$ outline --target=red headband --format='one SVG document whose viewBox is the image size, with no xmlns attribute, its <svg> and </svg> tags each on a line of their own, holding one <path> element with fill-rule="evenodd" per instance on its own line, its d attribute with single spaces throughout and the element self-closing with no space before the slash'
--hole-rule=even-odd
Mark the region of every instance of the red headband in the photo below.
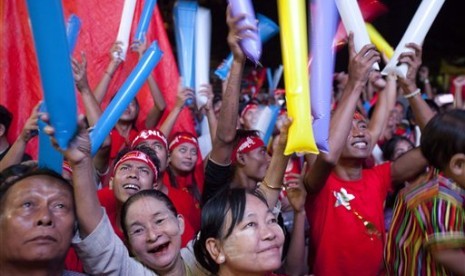
<svg viewBox="0 0 465 276">
<path fill-rule="evenodd" d="M 162 132 L 158 130 L 154 129 L 152 130 L 144 130 L 140 132 L 139 133 L 137 137 L 132 141 L 132 145 L 130 146 L 134 147 L 138 145 L 146 140 L 152 140 L 150 139 L 156 140 L 162 143 L 167 150 L 168 148 L 168 143 L 166 138 Z"/>
<path fill-rule="evenodd" d="M 240 115 L 240 117 L 242 117 L 250 110 L 258 108 L 258 105 L 256 104 L 247 104 L 243 110 L 242 111 Z"/>
<path fill-rule="evenodd" d="M 366 120 L 364 116 L 360 113 L 357 111 L 356 111 L 353 116 L 354 121 L 355 120 L 364 121 Z"/>
<path fill-rule="evenodd" d="M 71 176 L 73 172 L 68 161 L 64 161 L 62 165 L 62 167 L 63 171 L 67 171 Z"/>
<path fill-rule="evenodd" d="M 260 137 L 256 136 L 247 136 L 249 137 L 242 138 L 237 145 L 233 150 L 231 160 L 232 158 L 232 163 L 236 163 L 237 159 L 237 154 L 240 153 L 247 153 L 257 148 L 264 147 L 264 143 Z"/>
<path fill-rule="evenodd" d="M 285 95 L 285 90 L 283 89 L 277 89 L 274 91 L 274 95 L 276 96 L 281 95 Z"/>
<path fill-rule="evenodd" d="M 156 182 L 158 178 L 158 171 L 155 165 L 149 157 L 148 155 L 143 152 L 136 150 L 134 150 L 127 153 L 122 157 L 121 156 L 120 160 L 115 164 L 113 174 L 114 176 L 116 173 L 117 168 L 123 163 L 130 160 L 143 162 L 144 163 L 148 165 L 154 174 L 154 182 Z"/>
<path fill-rule="evenodd" d="M 196 138 L 190 134 L 178 134 L 180 135 L 176 135 L 169 145 L 169 151 L 171 151 L 175 148 L 179 146 L 180 144 L 187 143 L 193 144 L 198 149 L 199 147 L 198 142 Z"/>
</svg>

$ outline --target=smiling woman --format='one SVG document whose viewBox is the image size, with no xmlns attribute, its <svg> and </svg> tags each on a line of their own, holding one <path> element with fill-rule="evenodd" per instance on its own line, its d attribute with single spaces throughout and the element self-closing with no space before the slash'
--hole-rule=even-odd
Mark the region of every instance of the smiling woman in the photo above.
<svg viewBox="0 0 465 276">
<path fill-rule="evenodd" d="M 199 236 L 194 245 L 194 250 L 197 260 L 212 273 L 216 275 L 267 275 L 280 268 L 284 237 L 283 231 L 278 224 L 276 218 L 267 205 L 265 198 L 257 192 L 249 192 L 244 189 L 228 189 L 217 194 L 207 202 L 202 211 L 202 226 Z"/>
</svg>

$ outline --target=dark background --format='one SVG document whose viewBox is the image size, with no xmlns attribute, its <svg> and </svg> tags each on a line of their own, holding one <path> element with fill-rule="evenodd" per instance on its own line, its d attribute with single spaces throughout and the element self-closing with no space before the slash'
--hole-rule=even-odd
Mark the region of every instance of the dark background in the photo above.
<svg viewBox="0 0 465 276">
<path fill-rule="evenodd" d="M 423 62 L 430 67 L 432 74 L 437 74 L 441 59 L 446 59 L 450 64 L 465 65 L 465 0 L 446 0 L 443 6 L 426 37 L 423 47 Z M 371 22 L 375 27 L 394 49 L 402 37 L 421 0 L 378 0 L 388 8 L 388 12 Z M 226 0 L 198 0 L 200 5 L 212 10 L 212 30 L 211 67 L 213 71 L 229 53 L 226 41 L 227 27 L 225 22 Z M 279 34 L 263 45 L 261 63 L 266 67 L 277 68 L 281 61 L 280 43 Z M 263 14 L 278 23 L 277 0 L 254 0 L 253 3 L 255 11 Z M 163 16 L 169 31 L 170 40 L 174 46 L 173 22 L 171 13 L 174 2 L 173 0 L 159 0 L 158 4 L 163 12 Z M 345 71 L 347 66 L 347 49 L 345 47 L 336 54 L 336 71 Z"/>
</svg>

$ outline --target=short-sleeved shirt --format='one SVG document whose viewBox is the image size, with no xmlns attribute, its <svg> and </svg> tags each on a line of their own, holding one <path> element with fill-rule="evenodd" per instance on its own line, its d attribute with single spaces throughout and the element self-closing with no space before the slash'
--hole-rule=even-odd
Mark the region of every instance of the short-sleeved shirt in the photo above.
<svg viewBox="0 0 465 276">
<path fill-rule="evenodd" d="M 407 187 L 400 192 L 395 205 L 392 223 L 388 236 L 385 251 L 386 265 L 388 275 L 453 275 L 445 268 L 434 260 L 430 249 L 455 249 L 460 248 L 465 249 L 465 213 L 464 209 L 465 195 L 465 190 L 443 176 L 438 176 L 425 183 Z"/>
<path fill-rule="evenodd" d="M 311 252 L 310 256 L 313 262 L 313 273 L 319 276 L 358 275 L 377 275 L 383 268 L 384 227 L 383 204 L 391 185 L 391 175 L 390 162 L 368 169 L 363 169 L 361 179 L 354 181 L 348 181 L 340 179 L 333 170 L 320 192 L 307 197 L 306 212 L 310 224 Z M 365 226 L 368 222 L 374 225 L 376 231 L 371 231 Z"/>
</svg>

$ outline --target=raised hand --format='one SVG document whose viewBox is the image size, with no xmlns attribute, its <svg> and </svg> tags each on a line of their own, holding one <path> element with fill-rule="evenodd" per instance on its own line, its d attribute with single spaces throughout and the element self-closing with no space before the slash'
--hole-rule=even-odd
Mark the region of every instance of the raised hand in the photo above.
<svg viewBox="0 0 465 276">
<path fill-rule="evenodd" d="M 305 210 L 305 205 L 307 194 L 306 190 L 303 183 L 303 174 L 294 173 L 290 173 L 285 176 L 284 182 L 284 186 L 286 190 L 288 200 L 295 213 L 296 212 L 301 212 Z"/>
<path fill-rule="evenodd" d="M 214 98 L 213 90 L 211 84 L 202 84 L 200 87 L 199 91 L 197 91 L 197 95 L 200 97 L 201 96 L 205 96 L 207 99 L 207 103 L 201 107 L 200 106 L 199 110 L 203 109 L 206 111 L 208 111 L 212 109 L 213 107 L 213 96 Z"/>
<path fill-rule="evenodd" d="M 37 135 L 38 127 L 38 119 L 40 114 L 39 111 L 40 104 L 43 102 L 39 102 L 33 109 L 22 130 L 20 136 L 20 137 L 26 144 L 33 136 Z"/>
<path fill-rule="evenodd" d="M 245 61 L 245 55 L 239 45 L 240 40 L 247 37 L 251 37 L 252 36 L 245 31 L 249 30 L 253 31 L 257 30 L 257 26 L 246 25 L 239 27 L 239 22 L 245 19 L 246 15 L 242 14 L 234 18 L 231 13 L 231 9 L 229 5 L 228 6 L 226 15 L 227 19 L 226 22 L 229 28 L 227 39 L 228 44 L 231 50 L 235 60 L 241 61 Z"/>
<path fill-rule="evenodd" d="M 51 125 L 47 125 L 44 130 L 51 138 L 52 143 L 57 150 L 61 152 L 72 167 L 79 165 L 82 161 L 87 160 L 87 161 L 91 160 L 91 145 L 88 131 L 86 128 L 85 120 L 83 115 L 80 115 L 78 121 L 78 132 L 69 144 L 66 150 L 59 147 L 57 142 L 54 136 L 55 130 Z M 43 114 L 41 117 L 42 120 L 47 123 L 49 122 L 48 114 Z"/>
<path fill-rule="evenodd" d="M 131 44 L 130 48 L 133 52 L 137 52 L 139 55 L 139 59 L 141 59 L 147 48 L 147 41 L 145 37 L 145 35 L 142 41 L 136 41 Z"/>
<path fill-rule="evenodd" d="M 417 73 L 422 63 L 422 48 L 417 44 L 413 43 L 409 43 L 405 46 L 413 51 L 411 51 L 402 53 L 399 57 L 399 63 L 403 63 L 408 65 L 408 70 L 405 78 L 399 77 L 399 83 L 403 90 L 409 93 L 417 89 L 416 83 L 416 79 Z"/>
<path fill-rule="evenodd" d="M 349 80 L 356 81 L 360 82 L 364 84 L 367 82 L 370 71 L 373 70 L 373 66 L 375 63 L 380 61 L 381 57 L 379 53 L 376 49 L 374 45 L 370 44 L 365 45 L 357 54 L 355 51 L 353 32 L 349 36 L 348 44 L 349 48 L 349 65 L 348 70 L 349 76 Z"/>
<path fill-rule="evenodd" d="M 179 83 L 178 87 L 178 91 L 176 99 L 176 106 L 181 107 L 185 105 L 186 100 L 190 99 L 194 99 L 194 92 L 192 89 L 185 87 L 182 86 L 182 81 L 181 77 Z"/>
<path fill-rule="evenodd" d="M 72 67 L 73 75 L 76 86 L 81 93 L 84 89 L 90 89 L 88 81 L 87 72 L 87 62 L 86 57 L 84 52 L 81 52 L 81 62 L 78 61 L 74 58 L 72 58 Z"/>
</svg>

